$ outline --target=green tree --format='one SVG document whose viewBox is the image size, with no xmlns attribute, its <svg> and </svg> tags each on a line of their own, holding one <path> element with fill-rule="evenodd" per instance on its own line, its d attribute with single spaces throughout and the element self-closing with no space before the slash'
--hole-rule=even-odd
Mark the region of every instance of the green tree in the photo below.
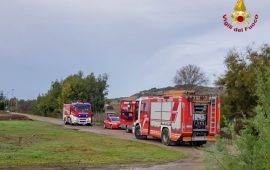
<svg viewBox="0 0 270 170">
<path fill-rule="evenodd" d="M 93 99 L 92 100 L 94 111 L 98 111 L 102 110 L 102 111 L 104 110 L 105 98 L 105 97 L 108 93 L 107 89 L 108 87 L 107 83 L 108 77 L 108 75 L 106 74 L 102 75 L 99 75 L 96 80 L 96 86 Z"/>
<path fill-rule="evenodd" d="M 223 169 L 242 170 L 266 170 L 270 169 L 270 110 L 270 67 L 265 68 L 257 67 L 256 72 L 256 84 L 255 82 L 256 93 L 258 97 L 257 104 L 255 111 L 256 115 L 252 118 L 248 119 L 244 119 L 244 127 L 239 134 L 235 134 L 233 130 L 231 130 L 232 135 L 232 139 L 226 140 L 220 140 L 217 146 L 217 157 L 219 158 Z"/>
<path fill-rule="evenodd" d="M 64 103 L 69 103 L 78 101 L 85 102 L 91 102 L 93 110 L 97 112 L 99 111 L 103 111 L 104 107 L 105 100 L 105 96 L 108 94 L 107 91 L 108 86 L 107 83 L 108 78 L 107 74 L 96 76 L 92 73 L 84 77 L 83 73 L 81 71 L 76 74 L 68 76 L 67 78 L 61 81 L 56 80 L 55 82 L 52 82 L 51 87 L 47 93 L 42 95 L 38 96 L 37 101 L 33 109 L 33 113 L 39 115 L 57 117 L 61 117 L 62 113 L 62 108 Z"/>
<path fill-rule="evenodd" d="M 217 80 L 216 84 L 221 87 L 224 88 L 225 92 L 221 97 L 222 103 L 222 112 L 225 117 L 229 120 L 234 120 L 239 123 L 237 123 L 236 129 L 240 130 L 242 125 L 241 120 L 243 117 L 250 118 L 254 117 L 256 114 L 255 110 L 254 110 L 257 105 L 258 100 L 258 96 L 256 92 L 256 69 L 260 69 L 261 72 L 265 72 L 263 71 L 270 66 L 270 59 L 269 57 L 270 53 L 270 49 L 268 45 L 263 45 L 261 49 L 257 51 L 247 48 L 246 53 L 240 53 L 234 50 L 230 51 L 225 60 L 226 70 L 224 75 Z"/>
<path fill-rule="evenodd" d="M 4 110 L 5 108 L 5 99 L 6 101 L 4 94 L 4 92 L 2 91 L 0 91 L 0 110 Z"/>
<path fill-rule="evenodd" d="M 43 95 L 39 96 L 38 96 L 36 104 L 35 103 L 33 113 L 39 115 L 57 117 L 61 114 L 61 110 L 62 110 L 60 107 L 59 99 L 61 96 L 62 87 L 61 82 L 60 82 L 56 80 L 55 82 L 52 82 L 51 87 L 47 93 Z"/>
<path fill-rule="evenodd" d="M 22 113 L 31 113 L 33 109 L 34 103 L 35 105 L 36 100 L 18 100 L 17 103 L 17 112 Z"/>
</svg>

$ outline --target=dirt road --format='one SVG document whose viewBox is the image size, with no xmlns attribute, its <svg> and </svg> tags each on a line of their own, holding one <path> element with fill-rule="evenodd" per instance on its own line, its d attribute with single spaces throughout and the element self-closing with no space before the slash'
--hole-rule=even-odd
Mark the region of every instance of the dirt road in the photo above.
<svg viewBox="0 0 270 170">
<path fill-rule="evenodd" d="M 115 165 L 103 167 L 98 167 L 93 169 L 107 169 L 107 170 L 111 169 L 116 170 L 114 169 L 133 170 L 164 170 L 162 169 L 171 170 L 203 170 L 205 169 L 203 161 L 204 161 L 204 157 L 205 153 L 203 150 L 208 148 L 209 146 L 200 147 L 200 149 L 189 146 L 176 146 L 168 147 L 161 144 L 160 140 L 153 139 L 143 140 L 139 140 L 135 139 L 134 135 L 129 133 L 126 133 L 125 130 L 118 130 L 104 129 L 103 127 L 97 126 L 90 126 L 92 127 L 84 126 L 76 126 L 64 125 L 62 119 L 53 118 L 30 115 L 26 114 L 16 113 L 21 115 L 28 116 L 30 119 L 35 120 L 46 122 L 57 125 L 62 126 L 69 129 L 77 130 L 82 132 L 107 135 L 114 137 L 129 140 L 135 140 L 141 142 L 148 143 L 161 146 L 162 147 L 166 147 L 170 149 L 179 150 L 184 153 L 186 154 L 186 158 L 175 162 L 159 165 L 123 165 L 124 166 Z"/>
</svg>

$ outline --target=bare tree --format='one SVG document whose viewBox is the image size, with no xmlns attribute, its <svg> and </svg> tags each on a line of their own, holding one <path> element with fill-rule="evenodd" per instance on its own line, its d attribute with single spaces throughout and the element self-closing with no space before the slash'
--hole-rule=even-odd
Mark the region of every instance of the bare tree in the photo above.
<svg viewBox="0 0 270 170">
<path fill-rule="evenodd" d="M 177 85 L 182 85 L 186 86 L 187 90 L 194 90 L 197 86 L 201 85 L 205 85 L 208 83 L 208 79 L 205 74 L 206 73 L 202 72 L 201 68 L 195 65 L 193 65 L 189 64 L 189 65 L 183 67 L 179 69 L 176 73 L 176 74 L 174 78 L 174 83 Z"/>
</svg>

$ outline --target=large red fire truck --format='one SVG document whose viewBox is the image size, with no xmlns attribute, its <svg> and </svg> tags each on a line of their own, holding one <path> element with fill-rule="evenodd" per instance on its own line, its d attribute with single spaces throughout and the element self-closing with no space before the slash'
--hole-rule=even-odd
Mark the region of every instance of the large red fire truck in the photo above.
<svg viewBox="0 0 270 170">
<path fill-rule="evenodd" d="M 127 134 L 132 132 L 133 123 L 135 122 L 135 109 L 139 107 L 136 107 L 136 102 L 132 100 L 121 100 L 120 103 L 120 126 L 122 129 L 126 129 Z"/>
<path fill-rule="evenodd" d="M 87 125 L 91 125 L 92 123 L 92 117 L 91 104 L 89 103 L 75 102 L 77 103 L 65 104 L 64 103 L 63 110 L 63 120 L 65 124 L 77 125 L 78 124 Z"/>
<path fill-rule="evenodd" d="M 134 125 L 133 131 L 137 139 L 143 139 L 148 137 L 146 136 L 151 136 L 156 138 L 160 138 L 163 144 L 167 145 L 171 145 L 178 142 L 188 142 L 193 145 L 199 146 L 206 143 L 208 141 L 214 141 L 216 136 L 220 134 L 220 98 L 217 96 L 184 96 L 164 97 L 142 97 L 136 100 L 138 106 L 139 112 L 137 112 L 137 119 Z"/>
</svg>

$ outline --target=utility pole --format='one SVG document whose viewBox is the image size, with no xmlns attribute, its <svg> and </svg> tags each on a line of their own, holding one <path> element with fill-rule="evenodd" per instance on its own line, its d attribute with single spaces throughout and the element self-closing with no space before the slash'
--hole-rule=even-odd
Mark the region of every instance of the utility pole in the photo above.
<svg viewBox="0 0 270 170">
<path fill-rule="evenodd" d="M 14 94 L 15 89 L 11 89 L 13 90 L 13 97 L 15 101 L 15 109 L 14 107 L 15 110 L 13 111 L 18 112 L 18 100 L 16 96 L 15 98 L 15 92 Z"/>
<path fill-rule="evenodd" d="M 8 102 L 5 104 L 7 104 L 6 107 L 6 111 L 9 111 L 9 95 L 10 91 L 6 91 L 8 92 L 6 93 L 7 95 L 6 94 L 7 99 L 6 101 Z"/>
<path fill-rule="evenodd" d="M 15 110 L 14 105 L 15 99 L 14 94 L 14 90 L 16 89 L 11 89 L 11 100 L 13 101 L 10 101 L 11 107 L 11 112 L 14 112 L 14 108 Z"/>
</svg>

